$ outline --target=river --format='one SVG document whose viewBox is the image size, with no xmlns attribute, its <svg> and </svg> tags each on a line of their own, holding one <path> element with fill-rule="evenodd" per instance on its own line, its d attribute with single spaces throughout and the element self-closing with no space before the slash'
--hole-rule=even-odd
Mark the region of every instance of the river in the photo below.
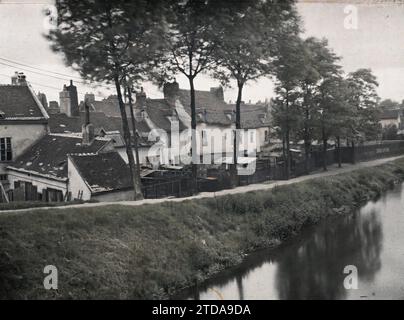
<svg viewBox="0 0 404 320">
<path fill-rule="evenodd" d="M 248 256 L 243 263 L 218 275 L 195 288 L 190 288 L 178 294 L 175 299 L 199 299 L 203 300 L 232 299 L 238 300 L 259 299 L 404 299 L 404 188 L 401 184 L 377 200 L 368 203 L 354 214 L 326 219 L 318 225 L 307 229 L 300 235 L 275 249 L 256 252 Z M 356 266 L 358 273 L 358 289 L 345 289 L 344 284 L 344 268 L 349 265 Z"/>
</svg>

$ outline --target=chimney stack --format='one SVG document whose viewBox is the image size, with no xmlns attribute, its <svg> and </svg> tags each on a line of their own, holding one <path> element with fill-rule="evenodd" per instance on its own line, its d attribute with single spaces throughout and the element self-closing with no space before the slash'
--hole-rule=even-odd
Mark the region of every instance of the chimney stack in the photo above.
<svg viewBox="0 0 404 320">
<path fill-rule="evenodd" d="M 137 107 L 142 108 L 144 108 L 146 105 L 146 99 L 147 97 L 145 92 L 144 91 L 143 87 L 141 87 L 141 91 L 138 93 L 136 93 L 136 103 Z"/>
<path fill-rule="evenodd" d="M 25 74 L 22 72 L 17 72 L 17 70 L 11 78 L 11 81 L 12 85 L 27 85 L 26 78 Z"/>
<path fill-rule="evenodd" d="M 223 89 L 220 85 L 219 87 L 214 87 L 210 88 L 210 92 L 216 96 L 219 100 L 224 101 L 224 94 Z"/>
<path fill-rule="evenodd" d="M 165 83 L 163 88 L 164 98 L 171 106 L 175 106 L 175 101 L 177 100 L 179 93 L 179 84 L 178 84 L 175 79 L 173 83 Z"/>
<path fill-rule="evenodd" d="M 85 106 L 85 121 L 83 125 L 82 126 L 82 144 L 85 145 L 91 145 L 95 138 L 94 127 L 90 122 L 90 114 L 88 100 L 85 100 L 84 104 Z"/>
<path fill-rule="evenodd" d="M 95 102 L 95 95 L 92 93 L 86 93 L 84 97 L 84 101 L 88 101 L 89 104 L 90 102 L 90 104 Z"/>
</svg>

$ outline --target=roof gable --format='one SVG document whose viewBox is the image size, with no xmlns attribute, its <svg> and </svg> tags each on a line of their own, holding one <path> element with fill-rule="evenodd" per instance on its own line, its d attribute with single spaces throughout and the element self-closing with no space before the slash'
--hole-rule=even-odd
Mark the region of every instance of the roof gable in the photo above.
<svg viewBox="0 0 404 320">
<path fill-rule="evenodd" d="M 91 145 L 82 145 L 82 137 L 65 136 L 53 134 L 49 134 L 40 139 L 37 143 L 15 160 L 15 162 L 9 168 L 31 172 L 55 178 L 63 179 L 67 179 L 67 157 L 69 154 L 82 153 L 96 153 L 106 147 L 111 142 L 105 139 L 95 139 Z"/>
<path fill-rule="evenodd" d="M 41 121 L 45 120 L 49 117 L 43 107 L 37 99 L 28 85 L 0 85 L 0 112 L 3 114 L 1 121 L 8 120 L 10 121 L 15 120 L 28 120 Z"/>
</svg>

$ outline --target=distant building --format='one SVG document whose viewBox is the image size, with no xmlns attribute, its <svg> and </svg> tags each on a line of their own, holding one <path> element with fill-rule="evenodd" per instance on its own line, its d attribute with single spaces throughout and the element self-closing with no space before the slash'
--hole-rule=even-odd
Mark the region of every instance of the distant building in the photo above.
<svg viewBox="0 0 404 320">
<path fill-rule="evenodd" d="M 41 103 L 44 108 L 48 111 L 48 105 L 47 98 L 45 93 L 38 92 L 37 97 L 38 99 Z"/>
<path fill-rule="evenodd" d="M 164 148 L 171 149 L 171 130 L 173 123 L 179 128 L 180 132 L 191 127 L 190 90 L 179 89 L 179 84 L 175 82 L 165 84 L 163 88 L 164 99 L 148 99 L 146 93 L 142 91 L 136 95 L 135 113 L 139 122 L 144 128 L 142 134 L 154 136 L 159 141 L 164 143 Z M 195 94 L 198 138 L 197 147 L 199 155 L 212 154 L 213 157 L 222 155 L 224 151 L 231 150 L 233 145 L 232 132 L 235 127 L 235 106 L 225 102 L 223 88 L 217 87 L 206 91 L 195 90 Z M 241 108 L 241 125 L 245 132 L 250 129 L 255 129 L 257 136 L 251 134 L 251 145 L 255 145 L 258 153 L 262 146 L 269 143 L 269 105 L 248 104 L 242 103 Z M 183 149 L 181 154 L 190 152 L 190 144 L 188 149 Z M 164 129 L 164 134 L 159 135 L 160 129 Z M 161 154 L 167 154 L 162 149 Z"/>
<path fill-rule="evenodd" d="M 403 120 L 402 122 L 403 116 L 403 111 L 400 109 L 384 109 L 379 116 L 379 121 L 382 127 L 383 128 L 384 128 L 391 125 L 395 125 L 399 131 L 400 130 L 403 129 Z"/>
<path fill-rule="evenodd" d="M 60 109 L 59 104 L 57 101 L 49 101 L 48 114 L 56 114 L 60 113 Z"/>
<path fill-rule="evenodd" d="M 84 99 L 79 106 L 80 111 L 84 111 L 84 102 L 87 98 L 91 106 L 90 112 L 100 112 L 104 113 L 107 117 L 121 117 L 121 116 L 117 95 L 111 95 L 108 97 L 101 100 L 96 100 L 94 94 L 90 93 L 86 93 Z M 130 116 L 130 110 L 128 104 L 126 104 L 126 111 L 128 116 Z"/>
<path fill-rule="evenodd" d="M 70 81 L 70 85 L 68 86 L 64 85 L 63 89 L 64 90 L 59 93 L 60 105 L 60 112 L 61 112 L 71 117 L 79 116 L 79 107 L 78 98 L 77 87 L 73 85 L 73 81 L 71 79 Z"/>
</svg>

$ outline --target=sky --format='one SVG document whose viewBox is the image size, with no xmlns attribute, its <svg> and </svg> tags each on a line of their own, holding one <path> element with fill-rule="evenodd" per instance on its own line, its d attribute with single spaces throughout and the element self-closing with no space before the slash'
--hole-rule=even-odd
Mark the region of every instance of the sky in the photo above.
<svg viewBox="0 0 404 320">
<path fill-rule="evenodd" d="M 337 1 L 301 0 L 298 5 L 298 11 L 303 21 L 304 37 L 312 36 L 329 39 L 329 46 L 343 59 L 339 62 L 347 73 L 360 68 L 370 68 L 377 77 L 380 84 L 378 91 L 380 96 L 384 99 L 388 98 L 399 101 L 404 100 L 404 0 L 400 1 L 365 0 Z M 64 64 L 62 56 L 53 52 L 44 36 L 49 26 L 44 14 L 45 10 L 52 9 L 53 0 L 0 0 L 0 84 L 10 83 L 10 78 L 14 71 L 23 71 L 35 91 L 45 92 L 49 100 L 58 100 L 58 93 L 71 76 L 74 80 L 80 76 Z M 273 82 L 265 78 L 249 84 L 245 89 L 243 100 L 255 102 L 273 97 Z M 87 92 L 94 92 L 98 99 L 114 93 L 113 88 L 109 90 L 96 85 L 92 87 L 77 84 L 80 99 Z M 210 87 L 219 86 L 219 82 L 202 75 L 196 82 L 196 89 L 208 91 Z M 150 84 L 144 84 L 145 90 L 149 98 L 161 98 L 162 94 L 159 89 Z M 347 19 L 352 15 L 352 5 L 356 8 L 357 28 L 346 28 Z M 61 79 L 38 74 L 42 71 L 24 66 L 19 67 L 11 61 L 18 62 L 28 66 L 54 72 L 51 74 Z M 225 88 L 225 100 L 234 102 L 237 91 L 233 88 Z M 185 78 L 177 76 L 181 88 L 189 88 Z"/>
</svg>

